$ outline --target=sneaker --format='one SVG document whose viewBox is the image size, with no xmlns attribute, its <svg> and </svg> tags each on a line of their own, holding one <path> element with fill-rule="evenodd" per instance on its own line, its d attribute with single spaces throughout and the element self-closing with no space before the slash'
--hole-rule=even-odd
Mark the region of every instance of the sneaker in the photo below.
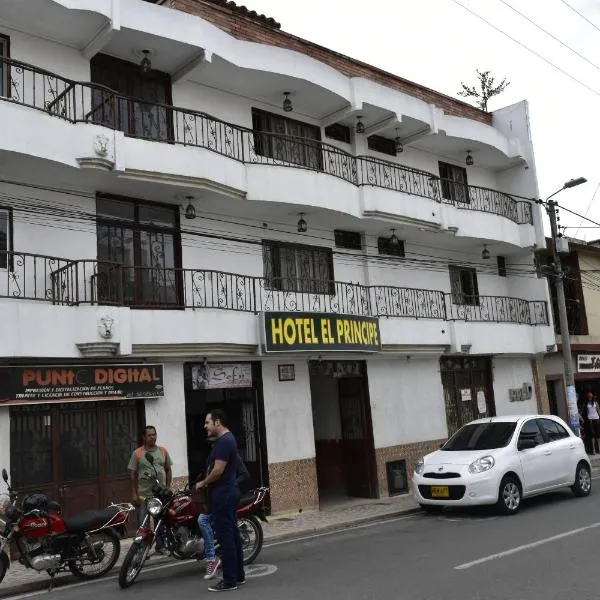
<svg viewBox="0 0 600 600">
<path fill-rule="evenodd" d="M 163 556 L 165 556 L 168 554 L 166 549 L 162 547 L 160 548 L 158 548 L 155 550 L 155 554 Z"/>
<path fill-rule="evenodd" d="M 245 578 L 241 580 L 239 580 L 236 582 L 237 586 L 245 585 L 246 584 L 246 580 Z"/>
<path fill-rule="evenodd" d="M 209 587 L 207 590 L 213 592 L 230 591 L 238 590 L 237 585 L 227 584 L 223 579 L 216 584 Z"/>
<path fill-rule="evenodd" d="M 206 573 L 203 579 L 208 580 L 214 578 L 217 571 L 221 565 L 221 559 L 217 557 L 217 558 L 208 561 L 207 564 Z"/>
</svg>

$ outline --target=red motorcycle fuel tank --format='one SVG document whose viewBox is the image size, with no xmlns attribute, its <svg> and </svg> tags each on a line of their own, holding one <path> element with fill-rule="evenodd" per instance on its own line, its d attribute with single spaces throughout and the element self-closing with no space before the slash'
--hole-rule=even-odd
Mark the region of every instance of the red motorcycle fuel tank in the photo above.
<svg viewBox="0 0 600 600">
<path fill-rule="evenodd" d="M 26 517 L 22 518 L 19 524 L 20 531 L 23 537 L 35 539 L 45 537 L 51 534 L 61 534 L 66 532 L 66 528 L 63 520 L 58 514 L 50 513 L 48 517 Z"/>
<path fill-rule="evenodd" d="M 190 496 L 181 496 L 174 500 L 169 507 L 169 515 L 167 520 L 170 525 L 175 527 L 187 524 L 191 521 L 196 520 L 199 514 L 197 509 Z"/>
</svg>

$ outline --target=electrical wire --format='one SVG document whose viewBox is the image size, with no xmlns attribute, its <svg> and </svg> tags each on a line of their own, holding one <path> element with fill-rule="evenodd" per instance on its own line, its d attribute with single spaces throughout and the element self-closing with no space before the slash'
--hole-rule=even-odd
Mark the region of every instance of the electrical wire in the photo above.
<svg viewBox="0 0 600 600">
<path fill-rule="evenodd" d="M 597 193 L 600 188 L 600 183 L 599 183 L 595 190 L 595 191 L 591 199 L 585 212 L 585 216 L 584 218 L 586 218 L 593 203 Z M 584 221 L 584 220 L 583 217 L 580 221 L 580 224 L 576 231 L 575 230 L 574 236 L 576 236 L 579 231 L 582 227 L 581 225 Z M 596 227 L 600 227 L 600 224 L 599 226 Z"/>
<path fill-rule="evenodd" d="M 559 0 L 567 7 L 578 15 L 598 31 L 600 32 L 600 27 L 599 27 L 582 13 L 575 8 L 565 0 Z"/>
<path fill-rule="evenodd" d="M 529 47 L 500 28 L 457 0 L 449 0 L 459 6 L 497 31 L 531 53 L 551 66 L 595 95 L 600 97 L 600 92 L 587 85 L 587 84 L 572 75 L 567 71 L 559 67 L 545 57 Z"/>
<path fill-rule="evenodd" d="M 600 66 L 593 62 L 576 50 L 564 42 L 559 38 L 539 25 L 534 21 L 504 0 L 497 0 L 506 6 L 548 36 L 559 43 L 573 53 L 585 61 L 599 71 L 600 71 Z"/>
</svg>

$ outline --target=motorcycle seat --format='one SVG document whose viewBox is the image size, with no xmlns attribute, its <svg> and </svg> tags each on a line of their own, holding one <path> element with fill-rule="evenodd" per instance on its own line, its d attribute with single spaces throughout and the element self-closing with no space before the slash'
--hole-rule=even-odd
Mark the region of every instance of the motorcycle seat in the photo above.
<svg viewBox="0 0 600 600">
<path fill-rule="evenodd" d="M 106 523 L 120 511 L 115 506 L 102 509 L 92 510 L 85 511 L 73 517 L 63 519 L 68 532 L 72 533 L 81 532 L 101 526 Z"/>
<path fill-rule="evenodd" d="M 251 503 L 255 500 L 256 496 L 256 491 L 252 490 L 241 495 L 238 505 L 238 507 L 242 507 L 247 505 Z"/>
</svg>

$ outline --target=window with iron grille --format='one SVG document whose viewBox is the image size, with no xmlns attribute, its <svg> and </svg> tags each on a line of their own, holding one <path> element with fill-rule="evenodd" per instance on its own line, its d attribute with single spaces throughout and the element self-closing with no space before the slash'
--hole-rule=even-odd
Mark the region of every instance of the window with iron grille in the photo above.
<svg viewBox="0 0 600 600">
<path fill-rule="evenodd" d="M 328 248 L 291 244 L 273 241 L 263 241 L 263 261 L 265 282 L 267 289 L 288 292 L 326 294 L 335 295 L 332 249 Z"/>
<path fill-rule="evenodd" d="M 507 272 L 506 261 L 505 257 L 501 256 L 497 256 L 497 261 L 498 275 L 501 277 L 507 277 Z"/>
<path fill-rule="evenodd" d="M 453 304 L 479 306 L 479 295 L 476 269 L 451 265 L 449 267 L 452 300 Z"/>
<path fill-rule="evenodd" d="M 327 138 L 334 139 L 338 141 L 350 144 L 351 142 L 351 135 L 350 128 L 344 125 L 337 123 L 333 123 L 335 124 L 330 125 L 325 128 L 325 135 Z"/>
<path fill-rule="evenodd" d="M 373 135 L 368 137 L 367 141 L 369 149 L 375 151 L 393 156 L 396 156 L 397 154 L 395 141 L 381 136 Z"/>
<path fill-rule="evenodd" d="M 10 96 L 10 81 L 9 83 L 10 66 L 6 63 L 0 60 L 0 96 L 6 97 Z M 9 37 L 0 34 L 0 58 L 10 58 L 10 41 Z"/>
<path fill-rule="evenodd" d="M 335 230 L 334 233 L 335 239 L 335 243 L 336 247 L 348 249 L 353 250 L 362 250 L 362 236 L 360 232 L 349 231 L 341 230 Z"/>
<path fill-rule="evenodd" d="M 12 251 L 12 210 L 7 208 L 0 207 L 0 268 L 5 269 L 12 265 L 12 261 L 9 253 Z"/>
<path fill-rule="evenodd" d="M 467 172 L 465 168 L 439 161 L 439 170 L 441 182 L 442 194 L 444 199 L 459 203 L 469 204 L 470 200 L 468 187 Z"/>
<path fill-rule="evenodd" d="M 254 148 L 257 155 L 297 165 L 316 170 L 322 170 L 321 135 L 320 127 L 315 126 L 261 110 L 253 108 L 252 112 Z"/>
<path fill-rule="evenodd" d="M 398 239 L 396 243 L 392 243 L 390 237 L 378 237 L 378 250 L 379 254 L 382 254 L 399 257 L 405 257 L 405 244 L 403 240 L 399 240 Z"/>
</svg>

